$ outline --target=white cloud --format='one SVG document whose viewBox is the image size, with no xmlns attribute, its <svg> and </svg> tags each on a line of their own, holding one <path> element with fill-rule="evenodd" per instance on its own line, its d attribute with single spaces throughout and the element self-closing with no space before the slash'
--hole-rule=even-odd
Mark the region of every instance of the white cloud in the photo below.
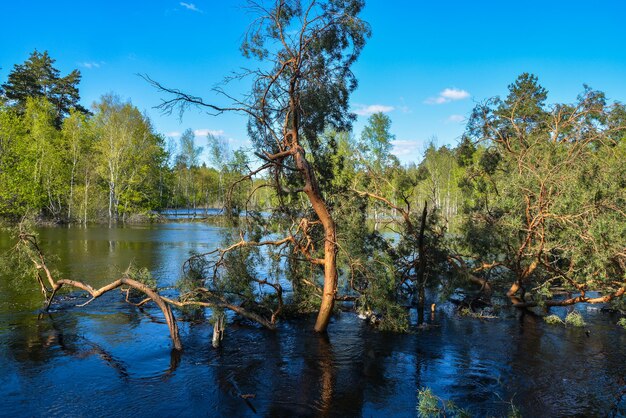
<svg viewBox="0 0 626 418">
<path fill-rule="evenodd" d="M 470 97 L 470 93 L 465 90 L 453 88 L 447 88 L 441 91 L 437 97 L 431 97 L 425 100 L 425 104 L 442 104 L 447 103 L 452 101 L 456 101 L 466 99 Z"/>
<path fill-rule="evenodd" d="M 217 137 L 220 137 L 224 135 L 224 131 L 222 130 L 199 129 L 198 129 L 194 130 L 194 132 L 195 136 L 198 136 L 205 137 L 209 135 Z"/>
<path fill-rule="evenodd" d="M 465 117 L 463 115 L 453 114 L 454 115 L 450 115 L 447 119 L 448 122 L 459 123 L 465 121 Z"/>
<path fill-rule="evenodd" d="M 452 88 L 445 88 L 440 94 L 440 96 L 450 100 L 461 100 L 470 97 L 470 93 L 465 90 L 463 90 Z"/>
<path fill-rule="evenodd" d="M 182 136 L 181 135 L 181 133 L 177 131 L 174 131 L 166 133 L 166 136 L 170 137 L 174 137 L 174 138 Z"/>
<path fill-rule="evenodd" d="M 100 68 L 103 63 L 104 65 L 104 62 L 100 61 L 101 62 L 90 61 L 88 62 L 81 62 L 77 64 L 88 69 L 99 68 Z"/>
<path fill-rule="evenodd" d="M 428 104 L 443 104 L 450 100 L 447 100 L 440 96 L 438 97 L 432 97 L 425 100 L 425 103 Z"/>
<path fill-rule="evenodd" d="M 199 13 L 203 13 L 203 11 L 197 8 L 197 7 L 194 3 L 190 3 L 180 2 L 179 5 L 191 11 L 197 12 Z"/>
<path fill-rule="evenodd" d="M 358 115 L 364 116 L 368 116 L 380 112 L 387 113 L 392 111 L 395 109 L 393 106 L 389 106 L 378 104 L 372 105 L 357 105 L 359 108 L 353 111 Z"/>
<path fill-rule="evenodd" d="M 424 141 L 416 140 L 395 140 L 391 142 L 393 147 L 392 152 L 393 154 L 399 157 L 406 156 L 417 152 L 421 147 Z"/>
</svg>

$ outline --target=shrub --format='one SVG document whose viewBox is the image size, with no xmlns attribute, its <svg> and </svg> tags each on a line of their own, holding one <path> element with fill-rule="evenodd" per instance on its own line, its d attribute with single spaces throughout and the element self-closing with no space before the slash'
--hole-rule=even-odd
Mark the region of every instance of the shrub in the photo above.
<svg viewBox="0 0 626 418">
<path fill-rule="evenodd" d="M 423 418 L 454 417 L 460 418 L 465 417 L 469 417 L 471 416 L 468 411 L 462 409 L 457 406 L 451 401 L 447 401 L 435 396 L 429 388 L 423 388 L 418 391 L 418 404 L 416 408 L 418 417 Z"/>
<path fill-rule="evenodd" d="M 582 316 L 578 311 L 573 311 L 569 313 L 568 313 L 565 319 L 565 323 L 572 326 L 577 327 L 582 327 L 586 325 Z"/>
<path fill-rule="evenodd" d="M 558 316 L 553 314 L 545 317 L 544 316 L 544 320 L 547 324 L 554 325 L 564 324 L 563 320 Z"/>
</svg>

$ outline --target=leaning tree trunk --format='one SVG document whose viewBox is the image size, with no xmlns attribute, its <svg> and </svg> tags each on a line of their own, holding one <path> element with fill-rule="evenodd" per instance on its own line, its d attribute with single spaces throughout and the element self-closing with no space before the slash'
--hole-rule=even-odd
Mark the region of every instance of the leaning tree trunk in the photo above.
<svg viewBox="0 0 626 418">
<path fill-rule="evenodd" d="M 294 155 L 297 168 L 303 173 L 305 185 L 303 189 L 309 200 L 324 229 L 325 240 L 324 249 L 324 284 L 321 304 L 315 326 L 315 331 L 320 332 L 325 332 L 327 328 L 333 309 L 338 280 L 336 257 L 337 252 L 336 233 L 336 226 L 331 214 L 322 196 L 312 169 L 305 157 L 303 149 L 298 145 Z"/>
</svg>

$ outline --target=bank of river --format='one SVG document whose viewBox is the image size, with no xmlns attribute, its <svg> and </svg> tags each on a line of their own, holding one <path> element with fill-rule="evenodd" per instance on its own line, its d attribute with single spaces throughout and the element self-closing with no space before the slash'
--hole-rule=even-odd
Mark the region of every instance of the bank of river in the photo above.
<svg viewBox="0 0 626 418">
<path fill-rule="evenodd" d="M 588 326 L 582 330 L 548 325 L 539 318 L 512 311 L 495 320 L 482 321 L 458 317 L 444 307 L 435 314 L 433 329 L 400 336 L 373 331 L 353 314 L 344 313 L 333 319 L 327 339 L 312 334 L 312 318 L 282 322 L 276 333 L 245 323 L 231 320 L 221 349 L 211 348 L 212 326 L 202 321 L 181 323 L 184 353 L 172 352 L 168 332 L 156 307 L 141 311 L 124 303 L 121 295 L 115 292 L 82 308 L 73 306 L 87 299 L 64 296 L 51 314 L 37 319 L 41 296 L 35 283 L 22 282 L 6 271 L 0 278 L 0 394 L 1 416 L 365 416 L 416 416 L 417 389 L 429 386 L 436 394 L 469 409 L 475 416 L 506 415 L 511 400 L 527 416 L 607 416 L 612 410 L 626 415 L 626 398 L 615 407 L 615 395 L 626 386 L 626 332 L 615 325 L 616 318 L 600 312 L 583 310 Z M 189 251 L 207 251 L 219 245 L 221 228 L 205 224 L 181 222 L 132 227 L 42 228 L 38 231 L 45 251 L 59 258 L 55 265 L 64 277 L 83 279 L 95 285 L 106 283 L 131 263 L 148 267 L 164 286 L 173 284 Z M 7 235 L 0 231 L 0 250 L 5 251 L 12 245 Z"/>
</svg>

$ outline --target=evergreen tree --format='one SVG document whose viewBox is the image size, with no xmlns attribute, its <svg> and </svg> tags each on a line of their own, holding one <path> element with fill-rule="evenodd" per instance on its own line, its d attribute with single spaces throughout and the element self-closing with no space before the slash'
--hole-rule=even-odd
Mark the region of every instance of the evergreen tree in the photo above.
<svg viewBox="0 0 626 418">
<path fill-rule="evenodd" d="M 59 70 L 53 66 L 55 60 L 50 57 L 46 50 L 40 54 L 36 49 L 23 64 L 16 64 L 8 76 L 8 81 L 0 86 L 7 101 L 15 107 L 22 114 L 25 110 L 27 98 L 45 97 L 52 104 L 55 111 L 55 125 L 60 128 L 62 119 L 69 115 L 70 109 L 76 109 L 84 114 L 89 112 L 79 104 L 80 96 L 77 88 L 82 76 L 76 68 L 67 75 L 62 77 Z"/>
</svg>

